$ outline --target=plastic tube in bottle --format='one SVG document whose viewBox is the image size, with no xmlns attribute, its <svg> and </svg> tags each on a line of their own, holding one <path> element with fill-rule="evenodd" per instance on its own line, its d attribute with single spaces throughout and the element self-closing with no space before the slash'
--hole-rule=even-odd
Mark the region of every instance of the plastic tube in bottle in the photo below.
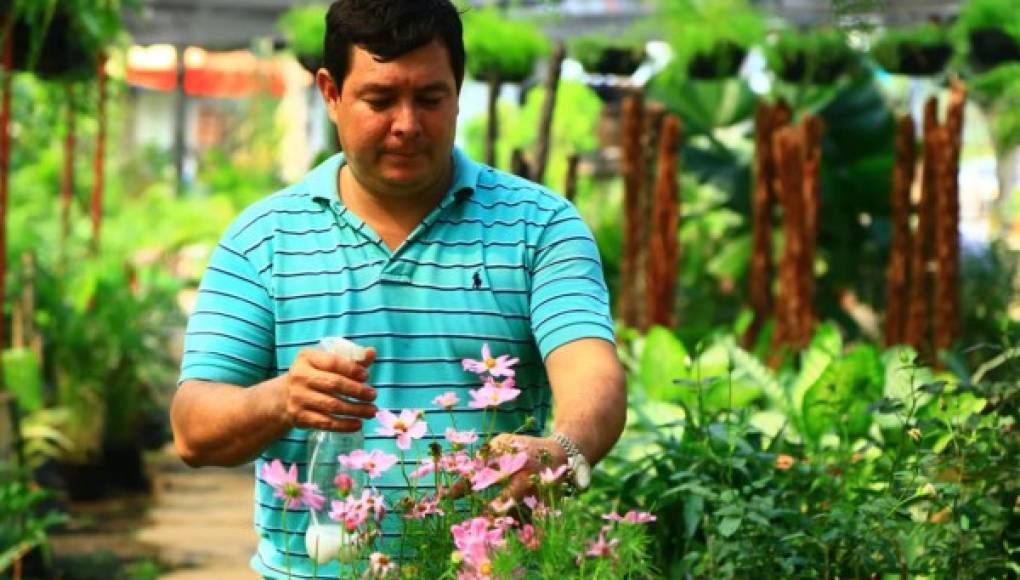
<svg viewBox="0 0 1020 580">
<path fill-rule="evenodd" d="M 364 436 L 361 430 L 354 432 L 317 431 L 311 431 L 308 438 L 309 460 L 307 474 L 308 482 L 317 484 L 327 499 L 322 510 L 310 510 L 310 521 L 305 535 L 306 547 L 309 557 L 323 564 L 335 559 L 344 562 L 349 562 L 356 558 L 361 548 L 360 541 L 357 535 L 349 533 L 342 528 L 342 523 L 333 521 L 328 516 L 331 500 L 360 492 L 364 484 L 363 474 L 350 471 L 336 460 L 338 455 L 349 455 L 352 451 L 363 448 Z M 325 337 L 319 341 L 319 349 L 360 362 L 365 361 L 366 349 L 346 339 L 339 337 Z M 348 477 L 347 481 L 351 487 L 345 491 L 337 488 L 337 478 L 344 474 Z"/>
</svg>

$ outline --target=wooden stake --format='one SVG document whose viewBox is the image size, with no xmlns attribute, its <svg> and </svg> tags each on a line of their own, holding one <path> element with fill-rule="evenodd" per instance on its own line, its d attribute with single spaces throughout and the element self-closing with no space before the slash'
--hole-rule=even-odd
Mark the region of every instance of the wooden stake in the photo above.
<svg viewBox="0 0 1020 580">
<path fill-rule="evenodd" d="M 651 232 L 646 300 L 648 307 L 648 325 L 660 325 L 670 329 L 675 325 L 674 310 L 679 253 L 678 234 L 680 215 L 678 172 L 678 152 L 681 133 L 680 119 L 671 113 L 664 120 L 659 141 L 657 178 L 652 213 Z"/>
<path fill-rule="evenodd" d="M 925 104 L 923 122 L 923 146 L 920 191 L 920 196 L 916 206 L 917 224 L 913 237 L 910 273 L 910 295 L 904 341 L 911 346 L 920 354 L 927 356 L 931 296 L 931 288 L 935 284 L 931 269 L 933 252 L 935 184 L 936 176 L 932 134 L 938 127 L 937 99 L 932 95 Z"/>
<path fill-rule="evenodd" d="M 544 179 L 548 159 L 551 129 L 562 65 L 566 52 L 564 44 L 561 40 L 556 45 L 550 56 L 545 81 L 545 94 L 539 123 L 538 142 L 534 160 L 535 164 L 532 178 L 535 182 L 542 183 Z"/>
<path fill-rule="evenodd" d="M 638 246 L 642 224 L 640 210 L 645 174 L 644 151 L 641 140 L 644 115 L 643 98 L 639 92 L 625 97 L 622 108 L 622 164 L 624 183 L 624 225 L 623 248 L 620 271 L 619 314 L 625 325 L 634 328 L 638 327 L 638 304 L 639 296 L 634 289 L 639 272 L 638 253 Z"/>
</svg>

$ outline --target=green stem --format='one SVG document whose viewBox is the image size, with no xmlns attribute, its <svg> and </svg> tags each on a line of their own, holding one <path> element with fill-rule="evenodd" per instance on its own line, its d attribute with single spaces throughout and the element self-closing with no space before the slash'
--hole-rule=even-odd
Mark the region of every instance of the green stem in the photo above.
<svg viewBox="0 0 1020 580">
<path fill-rule="evenodd" d="M 289 534 L 286 523 L 290 501 L 289 499 L 284 501 L 284 510 L 281 519 L 281 526 L 283 530 L 284 540 L 284 552 L 285 566 L 287 573 L 288 580 L 291 580 L 291 570 L 289 552 Z"/>
</svg>

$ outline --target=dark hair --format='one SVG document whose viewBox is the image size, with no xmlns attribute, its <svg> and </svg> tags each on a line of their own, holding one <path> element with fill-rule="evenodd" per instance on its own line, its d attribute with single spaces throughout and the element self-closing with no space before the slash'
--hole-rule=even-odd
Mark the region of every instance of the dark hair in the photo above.
<svg viewBox="0 0 1020 580">
<path fill-rule="evenodd" d="M 465 59 L 462 24 L 459 13 L 450 0 L 336 0 L 329 8 L 326 18 L 323 63 L 340 90 L 350 68 L 351 47 L 355 45 L 367 51 L 383 62 L 392 60 L 438 39 L 446 47 L 459 91 L 464 77 Z"/>
</svg>

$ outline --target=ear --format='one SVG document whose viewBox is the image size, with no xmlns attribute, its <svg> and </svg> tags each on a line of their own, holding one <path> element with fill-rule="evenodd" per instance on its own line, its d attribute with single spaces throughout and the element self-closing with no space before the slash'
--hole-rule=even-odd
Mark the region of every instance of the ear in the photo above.
<svg viewBox="0 0 1020 580">
<path fill-rule="evenodd" d="M 337 122 L 334 111 L 335 106 L 340 100 L 340 91 L 327 69 L 320 67 L 316 73 L 315 80 L 325 105 L 326 110 L 331 120 L 335 123 Z"/>
</svg>

